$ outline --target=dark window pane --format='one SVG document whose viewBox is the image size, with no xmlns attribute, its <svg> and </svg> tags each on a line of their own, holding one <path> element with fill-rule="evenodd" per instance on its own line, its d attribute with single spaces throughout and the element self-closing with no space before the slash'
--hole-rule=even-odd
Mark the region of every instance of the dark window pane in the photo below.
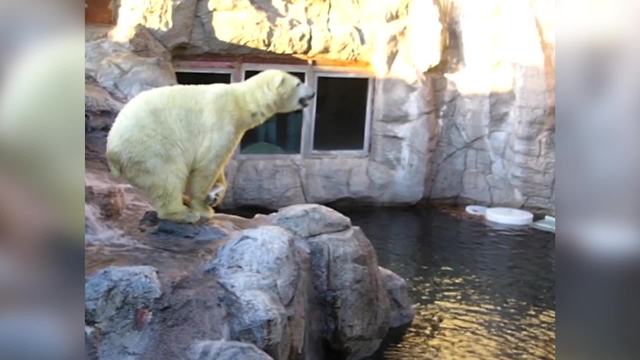
<svg viewBox="0 0 640 360">
<path fill-rule="evenodd" d="M 248 79 L 263 71 L 253 70 L 248 70 L 246 71 L 245 72 L 245 79 Z M 305 81 L 305 73 L 301 72 L 290 72 L 288 73 L 294 76 L 295 76 L 303 82 Z"/>
<path fill-rule="evenodd" d="M 241 143 L 241 154 L 293 154 L 300 153 L 303 117 L 302 110 L 290 113 L 284 114 L 277 114 L 261 125 L 248 131 L 244 136 Z M 301 81 L 305 82 L 305 74 L 298 72 L 289 72 L 294 76 L 298 77 Z M 261 71 L 245 71 L 245 80 L 259 73 Z"/>
<path fill-rule="evenodd" d="M 226 73 L 211 73 L 189 72 L 176 72 L 177 82 L 180 84 L 189 85 L 206 84 L 223 83 L 227 84 L 231 83 L 231 75 Z"/>
<path fill-rule="evenodd" d="M 364 146 L 364 141 L 367 105 L 368 79 L 361 78 L 318 77 L 317 86 L 317 101 L 315 119 L 314 139 L 313 146 L 314 150 L 362 150 Z"/>
</svg>

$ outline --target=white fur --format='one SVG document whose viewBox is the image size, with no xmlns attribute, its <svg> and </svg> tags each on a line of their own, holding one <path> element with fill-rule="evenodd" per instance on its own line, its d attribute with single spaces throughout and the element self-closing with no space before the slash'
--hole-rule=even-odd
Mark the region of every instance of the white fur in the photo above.
<svg viewBox="0 0 640 360">
<path fill-rule="evenodd" d="M 224 168 L 246 131 L 261 124 L 274 114 L 298 110 L 314 95 L 312 90 L 290 74 L 276 70 L 267 70 L 243 82 L 229 85 L 224 84 L 202 85 L 179 85 L 153 89 L 139 94 L 124 107 L 116 119 L 108 136 L 107 157 L 113 176 L 121 176 L 148 194 L 160 218 L 189 223 L 197 221 L 201 217 L 212 217 L 213 211 L 207 202 L 207 196 L 214 185 L 226 190 Z M 223 191 L 217 195 L 217 203 L 221 202 L 224 195 Z"/>
</svg>

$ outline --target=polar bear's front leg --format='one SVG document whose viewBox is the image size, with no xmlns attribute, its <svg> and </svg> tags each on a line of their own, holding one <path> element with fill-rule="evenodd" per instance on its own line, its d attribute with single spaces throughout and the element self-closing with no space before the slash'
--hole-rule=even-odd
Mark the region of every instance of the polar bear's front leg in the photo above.
<svg viewBox="0 0 640 360">
<path fill-rule="evenodd" d="M 196 169 L 191 172 L 189 180 L 189 188 L 191 196 L 190 208 L 202 217 L 211 218 L 214 212 L 212 208 L 208 203 L 208 195 L 213 185 L 213 175 L 211 171 L 207 171 L 207 169 Z"/>
</svg>

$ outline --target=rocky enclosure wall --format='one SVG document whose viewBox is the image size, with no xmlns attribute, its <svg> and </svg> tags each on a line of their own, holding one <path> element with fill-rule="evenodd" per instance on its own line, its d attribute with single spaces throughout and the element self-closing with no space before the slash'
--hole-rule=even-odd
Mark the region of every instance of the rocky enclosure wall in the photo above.
<svg viewBox="0 0 640 360">
<path fill-rule="evenodd" d="M 313 204 L 293 205 L 268 216 L 260 215 L 250 219 L 217 213 L 207 224 L 185 225 L 159 221 L 141 212 L 150 205 L 133 201 L 137 195 L 121 185 L 90 180 L 87 186 L 94 195 L 86 205 L 93 210 L 87 215 L 85 305 L 85 336 L 88 359 L 113 360 L 134 359 L 247 360 L 309 360 L 332 359 L 356 360 L 366 358 L 377 350 L 390 329 L 400 329 L 409 325 L 414 316 L 406 282 L 393 272 L 378 266 L 376 254 L 366 235 L 345 216 L 331 209 Z M 112 201 L 116 193 L 125 200 L 118 206 Z"/>
<path fill-rule="evenodd" d="M 414 0 L 378 1 L 282 1 L 274 0 L 252 1 L 155 0 L 151 1 L 120 0 L 118 25 L 108 34 L 94 30 L 87 35 L 87 76 L 91 92 L 88 96 L 89 112 L 116 111 L 120 105 L 145 88 L 175 83 L 170 57 L 209 53 L 220 54 L 271 53 L 297 55 L 369 63 L 376 79 L 369 156 L 310 159 L 297 157 L 281 160 L 233 160 L 227 170 L 231 185 L 224 206 L 257 205 L 275 208 L 301 202 L 328 202 L 341 199 L 387 204 L 410 204 L 425 198 L 448 198 L 500 205 L 553 208 L 554 164 L 554 56 L 553 1 L 545 0 L 439 0 L 435 2 Z"/>
</svg>

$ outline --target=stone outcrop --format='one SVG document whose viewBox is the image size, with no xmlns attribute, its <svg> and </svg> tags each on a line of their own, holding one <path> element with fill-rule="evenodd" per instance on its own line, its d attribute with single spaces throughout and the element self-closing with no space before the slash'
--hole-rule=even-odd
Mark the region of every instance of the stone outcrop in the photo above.
<svg viewBox="0 0 640 360">
<path fill-rule="evenodd" d="M 341 232 L 318 235 L 308 240 L 311 256 L 314 287 L 320 295 L 324 317 L 323 326 L 323 338 L 332 350 L 350 359 L 359 359 L 374 353 L 389 329 L 389 300 L 377 268 L 377 263 L 372 246 L 359 228 L 352 228 Z"/>
<path fill-rule="evenodd" d="M 118 102 L 126 102 L 142 91 L 156 87 L 176 84 L 175 72 L 170 61 L 171 55 L 145 28 L 138 26 L 135 36 L 125 41 L 115 41 L 110 33 L 93 31 L 90 27 L 85 45 L 85 75 L 89 82 L 89 111 L 102 110 L 119 110 Z M 116 99 L 108 99 L 108 95 Z"/>
<path fill-rule="evenodd" d="M 406 281 L 402 278 L 388 269 L 380 267 L 379 270 L 382 277 L 382 283 L 383 283 L 388 295 L 390 303 L 390 327 L 395 328 L 405 326 L 413 319 L 415 312 L 411 305 L 411 301 L 408 295 Z"/>
<path fill-rule="evenodd" d="M 376 255 L 365 234 L 346 217 L 331 209 L 315 204 L 294 205 L 267 216 L 257 215 L 252 220 L 218 213 L 206 224 L 182 225 L 160 221 L 142 205 L 135 189 L 120 186 L 93 173 L 87 180 L 91 196 L 87 198 L 88 220 L 86 303 L 86 334 L 89 359 L 145 359 L 154 358 L 229 359 L 242 355 L 249 359 L 321 359 L 330 356 L 337 359 L 362 359 L 376 351 L 390 328 L 410 324 L 413 314 L 406 284 L 394 274 L 378 266 Z M 112 198 L 123 199 L 125 205 L 116 215 L 104 209 L 111 209 Z M 102 237 L 94 231 L 106 233 L 109 229 L 111 236 Z"/>
<path fill-rule="evenodd" d="M 118 113 L 124 105 L 122 102 L 114 98 L 107 90 L 93 82 L 87 82 L 85 88 L 85 107 L 86 111 L 94 113 L 108 112 L 111 113 Z"/>
<path fill-rule="evenodd" d="M 199 341 L 192 345 L 189 352 L 188 357 L 189 360 L 235 360 L 239 359 L 246 360 L 271 360 L 273 359 L 254 345 L 250 344 L 232 341 L 212 341 Z"/>
<path fill-rule="evenodd" d="M 292 234 L 279 227 L 271 226 L 261 226 L 256 228 L 244 230 L 220 249 L 217 256 L 207 268 L 217 276 L 219 283 L 224 290 L 223 301 L 228 310 L 230 338 L 240 341 L 252 343 L 264 350 L 275 359 L 284 359 L 295 358 L 302 354 L 304 345 L 306 288 L 304 281 L 304 275 L 296 255 Z"/>
<path fill-rule="evenodd" d="M 437 10 L 431 4 L 404 0 L 381 3 L 376 1 L 319 1 L 293 2 L 277 0 L 271 1 L 252 1 L 156 0 L 149 2 L 122 0 L 118 14 L 118 23 L 114 33 L 118 39 L 128 39 L 138 31 L 136 26 L 143 25 L 167 48 L 180 55 L 209 53 L 226 54 L 267 53 L 284 54 L 302 54 L 349 61 L 370 61 L 379 54 L 376 48 L 381 45 L 392 47 L 406 38 L 413 42 L 424 41 L 427 34 L 434 40 L 439 41 L 440 25 L 437 21 Z M 438 61 L 439 53 L 437 47 L 435 52 L 417 54 L 415 49 L 407 53 L 402 49 L 400 56 L 412 57 L 413 63 L 423 66 L 429 62 Z M 421 16 L 409 16 L 410 9 Z M 430 21 L 424 21 L 426 16 Z"/>
<path fill-rule="evenodd" d="M 89 338 L 88 342 L 96 347 L 90 350 L 97 359 L 120 359 L 141 357 L 144 353 L 152 330 L 146 326 L 152 317 L 153 312 L 152 308 L 156 299 L 162 294 L 161 285 L 155 268 L 148 266 L 130 266 L 126 267 L 110 267 L 103 269 L 88 279 L 85 285 L 85 336 Z"/>
<path fill-rule="evenodd" d="M 531 2 L 494 0 L 482 4 L 470 2 L 454 2 L 447 14 L 450 20 L 446 27 L 449 40 L 443 52 L 443 61 L 438 67 L 428 72 L 427 80 L 433 90 L 432 100 L 437 110 L 430 124 L 431 132 L 438 135 L 431 144 L 429 170 L 425 188 L 425 198 L 443 198 L 456 197 L 467 201 L 518 207 L 553 208 L 555 175 L 554 137 L 555 129 L 554 51 L 553 26 L 548 8 L 549 2 L 544 0 Z"/>
<path fill-rule="evenodd" d="M 288 230 L 297 236 L 305 238 L 315 237 L 322 234 L 338 232 L 349 229 L 351 225 L 350 219 L 334 210 L 312 204 L 306 204 L 302 205 L 296 205 L 287 207 L 275 213 L 271 217 L 271 221 L 275 224 Z"/>
<path fill-rule="evenodd" d="M 552 209 L 554 200 L 555 73 L 553 6 L 551 0 L 491 0 L 483 3 L 457 0 L 431 2 L 414 0 L 374 1 L 318 1 L 292 2 L 277 0 L 254 1 L 156 0 L 146 2 L 123 0 L 120 7 L 118 25 L 109 32 L 92 32 L 87 38 L 87 75 L 98 87 L 88 86 L 88 111 L 116 112 L 122 103 L 147 88 L 175 83 L 170 60 L 201 54 L 234 55 L 252 54 L 265 55 L 279 54 L 368 64 L 375 80 L 368 155 L 320 158 L 298 157 L 265 160 L 237 157 L 227 167 L 230 188 L 223 206 L 230 207 L 257 205 L 274 209 L 302 202 L 325 203 L 341 200 L 380 204 L 412 204 L 424 199 L 453 199 L 464 202 Z M 97 117 L 98 127 L 105 121 Z M 276 179 L 265 183 L 262 178 Z"/>
</svg>

